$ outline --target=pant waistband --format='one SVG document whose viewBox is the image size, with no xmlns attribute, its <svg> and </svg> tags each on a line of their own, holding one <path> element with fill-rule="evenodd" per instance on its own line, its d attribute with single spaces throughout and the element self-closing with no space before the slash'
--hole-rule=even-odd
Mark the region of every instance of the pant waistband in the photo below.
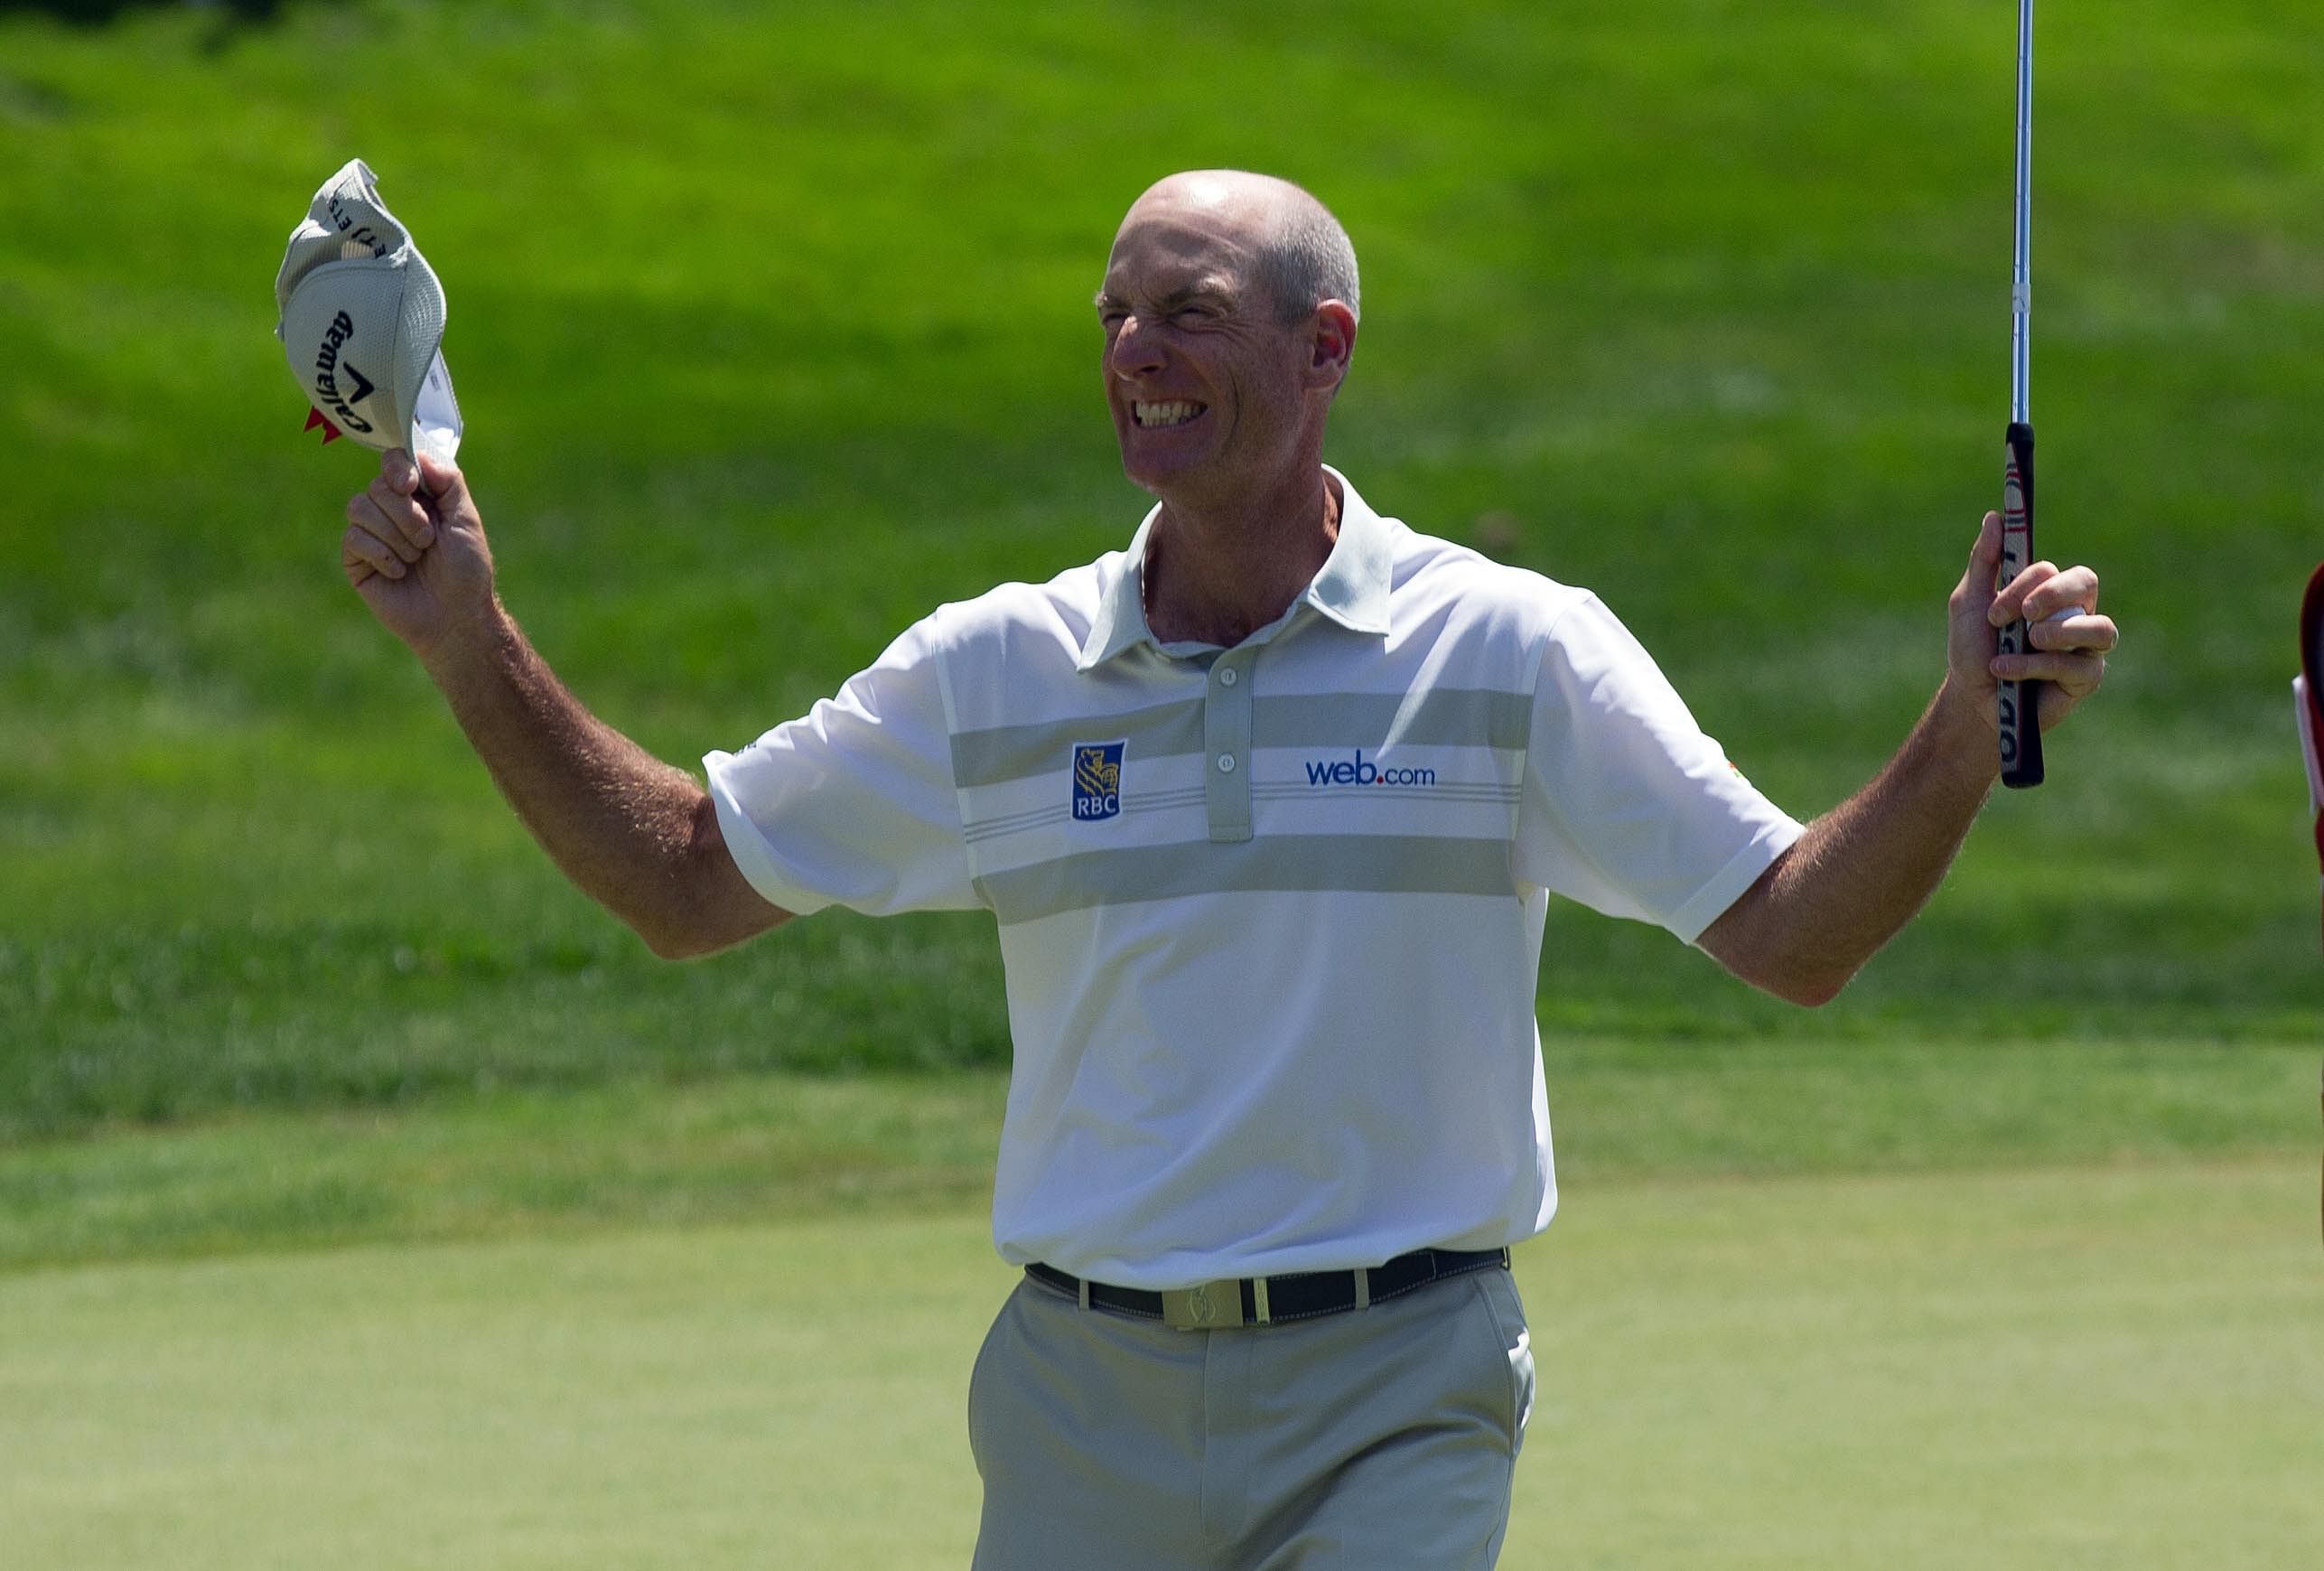
<svg viewBox="0 0 2324 1571">
<path fill-rule="evenodd" d="M 1040 1262 L 1024 1267 L 1029 1279 L 1077 1300 L 1080 1306 L 1162 1322 L 1174 1329 L 1213 1330 L 1283 1323 L 1358 1309 L 1408 1293 L 1438 1280 L 1481 1269 L 1508 1267 L 1510 1252 L 1505 1248 L 1488 1251 L 1461 1251 L 1425 1248 L 1398 1257 L 1379 1267 L 1344 1271 L 1298 1273 L 1265 1277 L 1214 1280 L 1184 1289 L 1160 1292 L 1088 1282 Z"/>
</svg>

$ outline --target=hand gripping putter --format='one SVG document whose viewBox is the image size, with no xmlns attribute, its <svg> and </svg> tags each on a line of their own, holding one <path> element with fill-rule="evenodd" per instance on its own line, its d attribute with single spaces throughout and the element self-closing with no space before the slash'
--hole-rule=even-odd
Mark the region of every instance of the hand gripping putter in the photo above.
<svg viewBox="0 0 2324 1571">
<path fill-rule="evenodd" d="M 2014 250 L 2012 281 L 2012 415 L 2007 429 L 2002 547 L 1997 583 L 2005 586 L 2033 560 L 2034 439 L 2029 411 L 2030 226 L 2032 0 L 2019 0 Z M 2039 682 L 2003 680 L 1998 686 L 1999 752 L 2002 783 L 2010 788 L 2030 788 L 2043 782 L 2044 768 L 2037 712 Z M 2029 651 L 2028 624 L 2021 617 L 1999 631 L 1998 653 L 2012 655 Z"/>
</svg>

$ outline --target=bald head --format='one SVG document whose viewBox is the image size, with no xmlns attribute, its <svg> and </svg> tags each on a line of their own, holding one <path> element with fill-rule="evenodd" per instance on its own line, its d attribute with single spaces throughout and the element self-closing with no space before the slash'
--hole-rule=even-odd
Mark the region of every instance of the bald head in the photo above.
<svg viewBox="0 0 2324 1571">
<path fill-rule="evenodd" d="M 1151 186 L 1133 205 L 1124 222 L 1125 230 L 1143 217 L 1198 218 L 1247 248 L 1256 279 L 1269 291 L 1277 319 L 1285 325 L 1303 320 L 1324 300 L 1338 299 L 1360 316 L 1358 263 L 1352 244 L 1343 227 L 1324 205 L 1302 187 L 1273 176 L 1229 169 L 1174 173 Z"/>
</svg>

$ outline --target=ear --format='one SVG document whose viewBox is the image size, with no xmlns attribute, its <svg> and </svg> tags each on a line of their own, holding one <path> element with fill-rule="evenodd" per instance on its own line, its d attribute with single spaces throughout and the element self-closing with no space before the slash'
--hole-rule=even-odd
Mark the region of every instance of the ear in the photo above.
<svg viewBox="0 0 2324 1571">
<path fill-rule="evenodd" d="M 1358 332 L 1356 314 L 1342 301 L 1329 299 L 1318 305 L 1311 321 L 1309 338 L 1310 358 L 1308 375 L 1311 385 L 1336 388 L 1348 374 Z"/>
</svg>

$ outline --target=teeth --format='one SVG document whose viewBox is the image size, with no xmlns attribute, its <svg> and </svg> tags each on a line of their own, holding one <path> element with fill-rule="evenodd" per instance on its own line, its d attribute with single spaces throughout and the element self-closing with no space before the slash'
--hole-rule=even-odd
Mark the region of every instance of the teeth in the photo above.
<svg viewBox="0 0 2324 1571">
<path fill-rule="evenodd" d="M 1204 406 L 1188 401 L 1167 401 L 1163 402 L 1133 402 L 1134 418 L 1141 427 L 1171 426 L 1184 423 L 1201 412 Z"/>
</svg>

